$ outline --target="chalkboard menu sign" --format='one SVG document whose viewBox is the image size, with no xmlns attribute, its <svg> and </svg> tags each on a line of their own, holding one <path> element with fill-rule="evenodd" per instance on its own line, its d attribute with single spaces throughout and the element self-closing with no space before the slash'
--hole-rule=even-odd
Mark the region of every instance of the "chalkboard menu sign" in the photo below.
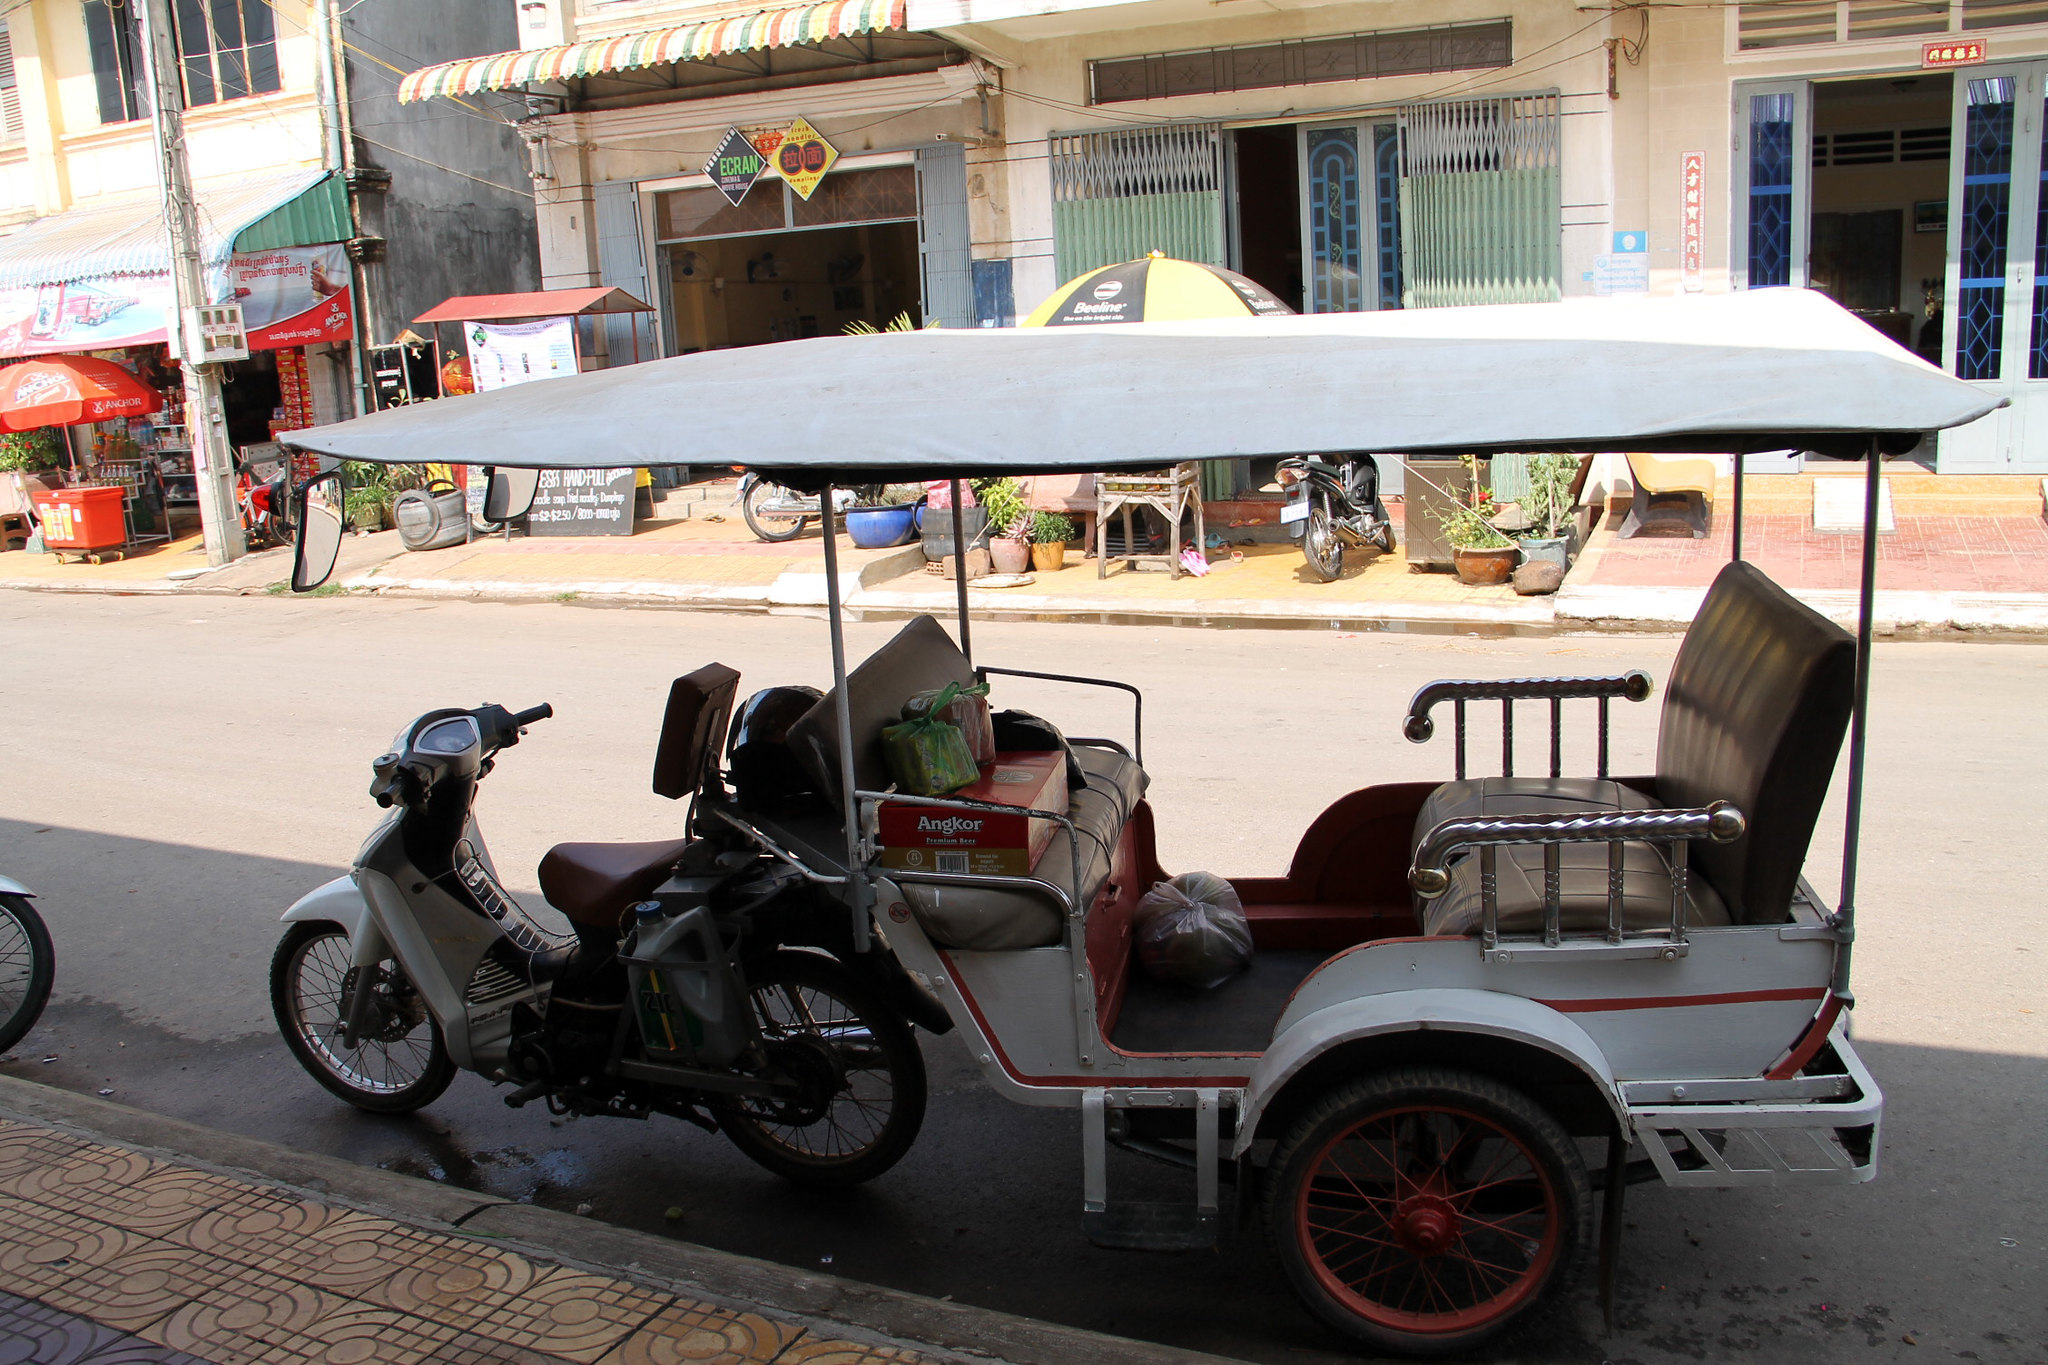
<svg viewBox="0 0 2048 1365">
<path fill-rule="evenodd" d="M 527 519 L 530 536 L 570 536 L 631 535 L 633 526 L 636 469 L 632 467 L 597 469 L 545 469 L 538 471 L 538 487 Z"/>
</svg>

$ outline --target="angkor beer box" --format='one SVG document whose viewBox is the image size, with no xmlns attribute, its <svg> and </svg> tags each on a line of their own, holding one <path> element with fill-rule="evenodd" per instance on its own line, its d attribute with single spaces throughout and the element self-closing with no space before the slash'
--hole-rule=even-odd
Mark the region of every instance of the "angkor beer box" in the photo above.
<svg viewBox="0 0 2048 1365">
<path fill-rule="evenodd" d="M 973 811 L 884 802 L 877 813 L 882 866 L 895 869 L 990 875 L 1028 875 L 1048 845 L 1056 827 L 1051 821 L 1022 814 L 1022 809 L 1064 811 L 1067 805 L 1065 755 L 1055 752 L 998 752 L 993 763 L 982 766 L 980 779 L 948 796 L 1020 808 L 1016 813 Z"/>
</svg>

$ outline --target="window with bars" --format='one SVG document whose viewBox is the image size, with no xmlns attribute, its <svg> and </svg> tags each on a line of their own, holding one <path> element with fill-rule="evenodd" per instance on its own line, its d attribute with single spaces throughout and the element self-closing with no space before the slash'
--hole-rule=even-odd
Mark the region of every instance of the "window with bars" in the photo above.
<svg viewBox="0 0 2048 1365">
<path fill-rule="evenodd" d="M 1561 111 L 1558 93 L 1544 95 L 1457 100 L 1404 106 L 1398 111 L 1400 158 L 1399 232 L 1402 246 L 1403 306 L 1414 307 L 1547 301 L 1561 296 Z"/>
<path fill-rule="evenodd" d="M 1949 160 L 1950 154 L 1950 130 L 1946 126 L 1817 133 L 1813 141 L 1813 166 L 1820 168 Z"/>
<path fill-rule="evenodd" d="M 1744 51 L 1839 42 L 1922 38 L 1949 32 L 1979 31 L 2024 25 L 2048 24 L 2048 0 L 1751 0 L 1737 5 L 1737 46 Z"/>
<path fill-rule="evenodd" d="M 778 180 L 761 183 L 736 206 L 715 188 L 689 188 L 657 193 L 654 197 L 656 242 L 688 241 L 825 226 L 915 220 L 919 215 L 916 170 L 908 165 L 837 171 L 825 179 L 807 202 Z"/>
<path fill-rule="evenodd" d="M 1369 32 L 1256 45 L 1193 50 L 1089 61 L 1090 103 L 1106 103 L 1507 66 L 1512 63 L 1512 23 L 1504 19 L 1423 29 Z"/>
<path fill-rule="evenodd" d="M 175 0 L 173 20 L 188 106 L 199 106 L 281 90 L 276 54 L 274 15 L 268 0 Z M 142 35 L 133 0 L 86 0 L 83 11 L 102 124 L 142 119 L 148 115 Z"/>
<path fill-rule="evenodd" d="M 0 145 L 14 145 L 24 139 L 23 121 L 16 75 L 11 46 L 11 35 L 4 19 L 0 17 Z"/>
<path fill-rule="evenodd" d="M 1157 249 L 1168 257 L 1224 265 L 1222 136 L 1220 124 L 1200 123 L 1055 135 L 1050 140 L 1049 164 L 1053 191 L 1056 270 L 1062 281 L 1104 265 L 1135 259 Z"/>
</svg>

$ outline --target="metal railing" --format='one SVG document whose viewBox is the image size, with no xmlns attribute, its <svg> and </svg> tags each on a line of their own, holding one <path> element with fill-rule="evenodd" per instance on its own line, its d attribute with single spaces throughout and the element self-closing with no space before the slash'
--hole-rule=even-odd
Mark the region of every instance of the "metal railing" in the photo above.
<svg viewBox="0 0 2048 1365">
<path fill-rule="evenodd" d="M 1454 779 L 1467 779 L 1467 703 L 1498 699 L 1502 704 L 1502 776 L 1514 776 L 1514 703 L 1523 700 L 1541 700 L 1549 702 L 1550 728 L 1550 777 L 1562 777 L 1562 703 L 1567 700 L 1596 699 L 1598 714 L 1596 777 L 1605 779 L 1609 772 L 1610 700 L 1619 697 L 1637 703 L 1648 699 L 1654 689 L 1649 674 L 1637 669 L 1615 677 L 1489 680 L 1439 680 L 1426 685 L 1415 694 L 1403 724 L 1403 733 L 1412 743 L 1425 743 L 1433 736 L 1435 727 L 1429 712 L 1440 702 L 1451 701 L 1454 709 Z"/>
</svg>

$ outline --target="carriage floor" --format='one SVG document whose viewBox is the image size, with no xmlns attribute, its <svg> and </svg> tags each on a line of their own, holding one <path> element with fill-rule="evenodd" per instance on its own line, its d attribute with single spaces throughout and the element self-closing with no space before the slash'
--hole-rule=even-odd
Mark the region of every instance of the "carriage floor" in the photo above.
<svg viewBox="0 0 2048 1365">
<path fill-rule="evenodd" d="M 1214 989 L 1205 991 L 1159 982 L 1146 974 L 1133 958 L 1127 992 L 1109 1042 L 1119 1050 L 1134 1053 L 1219 1052 L 1249 1054 L 1262 1053 L 1270 1041 L 1274 1027 L 1296 987 L 1332 954 L 1325 949 L 1260 949 L 1249 968 Z"/>
</svg>

